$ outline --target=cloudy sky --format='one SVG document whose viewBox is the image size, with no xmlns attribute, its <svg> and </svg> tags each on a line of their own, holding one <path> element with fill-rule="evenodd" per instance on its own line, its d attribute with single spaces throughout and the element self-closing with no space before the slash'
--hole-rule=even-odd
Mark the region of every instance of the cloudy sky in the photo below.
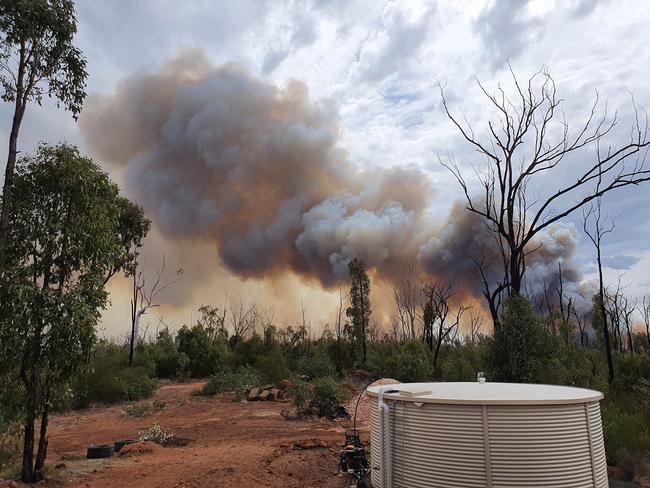
<svg viewBox="0 0 650 488">
<path fill-rule="evenodd" d="M 275 303 L 279 321 L 287 323 L 297 320 L 301 301 L 307 304 L 314 323 L 331 322 L 338 297 L 334 254 L 345 259 L 345 246 L 362 246 L 360 239 L 350 234 L 335 253 L 322 249 L 316 233 L 321 232 L 324 213 L 341 210 L 346 226 L 367 215 L 359 210 L 368 211 L 372 220 L 396 228 L 406 219 L 431 228 L 451 222 L 450 210 L 460 197 L 458 185 L 438 159 L 453 156 L 465 169 L 478 162 L 442 112 L 438 83 L 444 85 L 452 107 L 473 122 L 478 133 L 485 129 L 486 105 L 475 80 L 478 79 L 490 90 L 509 80 L 508 64 L 524 80 L 545 65 L 554 77 L 569 120 L 580 121 L 588 111 L 596 90 L 624 125 L 631 115 L 631 93 L 640 106 L 650 107 L 650 44 L 645 33 L 650 20 L 650 4 L 631 0 L 537 0 L 384 1 L 296 0 L 288 1 L 241 0 L 237 2 L 188 0 L 78 0 L 79 33 L 76 42 L 88 59 L 90 95 L 79 123 L 46 102 L 42 108 L 29 107 L 20 137 L 22 151 L 32 151 L 38 141 L 71 141 L 93 156 L 123 185 L 125 192 L 144 205 L 156 223 L 146 249 L 147 267 L 154 268 L 164 253 L 170 267 L 185 267 L 184 279 L 150 319 L 155 324 L 162 315 L 171 327 L 189 320 L 200 303 L 221 303 L 227 294 L 231 301 L 242 295 L 248 300 Z M 217 99 L 260 95 L 261 106 L 274 110 L 278 95 L 289 115 L 311 130 L 319 151 L 306 153 L 310 159 L 324 157 L 325 177 L 335 185 L 344 180 L 346 195 L 333 198 L 319 188 L 305 194 L 282 196 L 279 213 L 294 204 L 301 207 L 303 227 L 286 231 L 300 236 L 287 245 L 296 246 L 304 262 L 297 263 L 295 256 L 279 251 L 291 274 L 278 271 L 266 262 L 263 273 L 242 268 L 238 248 L 229 253 L 223 231 L 185 232 L 178 238 L 181 221 L 197 217 L 182 212 L 186 207 L 201 207 L 201 219 L 222 212 L 224 203 L 213 209 L 214 197 L 201 204 L 205 192 L 153 202 L 141 189 L 154 185 L 156 190 L 170 192 L 169 186 L 159 184 L 151 149 L 137 131 L 147 124 L 132 129 L 119 117 L 128 112 L 130 122 L 148 116 L 151 108 L 131 115 L 132 106 L 142 99 L 155 106 L 157 98 L 146 89 L 152 79 L 161 86 L 161 105 L 174 100 L 161 125 L 152 124 L 145 130 L 159 131 L 181 116 L 176 112 L 186 77 L 201 80 L 201 95 L 187 95 L 195 104 L 220 107 Z M 606 211 L 617 216 L 616 233 L 608 238 L 605 247 L 608 280 L 623 274 L 632 294 L 641 294 L 649 285 L 650 248 L 649 186 L 611 194 L 605 200 Z M 112 306 L 103 321 L 108 335 L 121 335 L 128 328 L 128 297 L 119 283 L 113 284 Z M 571 259 L 581 267 L 583 282 L 593 278 L 593 254 L 580 230 L 580 214 L 566 221 L 564 231 L 575 232 L 576 248 Z M 402 186 L 397 206 L 384 203 L 368 209 L 364 201 L 373 188 L 381 195 L 390 194 L 391 180 Z M 183 173 L 189 171 L 160 148 L 152 150 L 161 161 L 174 160 L 174 174 L 188 184 Z M 385 245 L 388 255 L 406 244 L 385 231 L 372 234 L 377 240 L 394 239 Z M 11 108 L 3 104 L 0 130 L 5 155 Z M 364 174 L 374 182 L 369 187 L 354 182 L 339 171 Z M 391 267 L 391 256 L 369 254 L 369 259 Z M 425 207 L 407 198 L 408 192 L 427 196 Z M 263 228 L 270 246 L 285 242 L 268 236 L 276 227 Z M 133 169 L 144 155 L 149 173 Z M 233 246 L 250 242 L 251 228 Z M 209 119 L 205 124 L 227 124 L 223 118 Z M 167 149 L 177 138 L 164 134 Z M 166 82 L 174 86 L 165 99 Z M 376 304 L 388 313 L 387 303 Z M 305 280 L 306 273 L 318 278 Z M 316 177 L 308 171 L 302 177 Z"/>
</svg>

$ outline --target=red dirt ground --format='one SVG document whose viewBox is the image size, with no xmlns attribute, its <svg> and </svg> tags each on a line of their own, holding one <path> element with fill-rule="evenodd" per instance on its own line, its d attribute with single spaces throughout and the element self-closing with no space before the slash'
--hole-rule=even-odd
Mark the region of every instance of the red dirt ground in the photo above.
<svg viewBox="0 0 650 488">
<path fill-rule="evenodd" d="M 215 487 L 232 488 L 262 487 L 303 488 L 310 487 L 337 488 L 343 486 L 345 479 L 336 476 L 339 446 L 344 442 L 343 432 L 351 423 L 347 421 L 290 421 L 282 419 L 281 410 L 289 408 L 289 404 L 278 402 L 234 402 L 228 397 L 199 397 L 191 394 L 201 383 L 163 385 L 155 397 L 166 402 L 164 409 L 144 417 L 132 418 L 122 416 L 123 405 L 102 407 L 55 417 L 51 420 L 48 462 L 52 467 L 46 486 L 66 487 Z M 162 448 L 136 455 L 95 460 L 85 460 L 86 447 L 91 444 L 106 444 L 122 439 L 137 438 L 139 432 L 151 426 L 155 422 L 173 431 L 176 436 L 193 439 L 186 447 Z M 304 449 L 291 446 L 302 443 Z"/>
</svg>

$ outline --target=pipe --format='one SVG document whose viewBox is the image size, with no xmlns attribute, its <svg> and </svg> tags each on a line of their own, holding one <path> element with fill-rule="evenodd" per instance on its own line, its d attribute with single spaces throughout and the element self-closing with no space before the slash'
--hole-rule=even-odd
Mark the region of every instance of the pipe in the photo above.
<svg viewBox="0 0 650 488">
<path fill-rule="evenodd" d="M 384 393 L 395 387 L 390 385 L 381 386 L 378 392 L 379 428 L 378 436 L 380 440 L 380 462 L 381 488 L 393 488 L 393 480 L 392 451 L 390 425 L 390 410 L 388 405 L 384 400 Z"/>
</svg>

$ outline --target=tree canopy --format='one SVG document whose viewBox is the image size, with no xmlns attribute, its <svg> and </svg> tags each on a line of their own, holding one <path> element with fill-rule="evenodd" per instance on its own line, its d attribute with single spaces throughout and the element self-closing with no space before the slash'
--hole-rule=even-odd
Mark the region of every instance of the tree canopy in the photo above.
<svg viewBox="0 0 650 488">
<path fill-rule="evenodd" d="M 22 476 L 23 481 L 32 482 L 40 477 L 47 446 L 46 428 L 49 409 L 66 393 L 66 386 L 84 362 L 95 339 L 95 329 L 108 297 L 104 287 L 107 278 L 124 264 L 124 255 L 147 234 L 148 221 L 119 195 L 119 189 L 92 160 L 81 155 L 76 147 L 62 144 L 55 146 L 41 145 L 34 157 L 26 157 L 18 162 L 15 184 L 16 197 L 11 208 L 6 261 L 5 283 L 0 308 L 1 355 L 7 363 L 16 366 L 3 371 L 7 381 L 15 386 L 12 395 L 22 399 L 20 416 L 25 426 L 25 439 Z M 41 415 L 41 433 L 35 466 L 33 459 L 35 418 Z"/>
</svg>

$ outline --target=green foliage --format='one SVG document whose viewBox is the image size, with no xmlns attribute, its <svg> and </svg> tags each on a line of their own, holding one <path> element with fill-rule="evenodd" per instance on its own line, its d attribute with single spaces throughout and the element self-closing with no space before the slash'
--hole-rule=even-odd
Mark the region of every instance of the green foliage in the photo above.
<svg viewBox="0 0 650 488">
<path fill-rule="evenodd" d="M 122 415 L 126 417 L 143 417 L 159 411 L 163 410 L 166 405 L 166 402 L 162 400 L 155 400 L 149 404 L 133 404 L 125 406 L 122 410 Z"/>
<path fill-rule="evenodd" d="M 363 261 L 356 257 L 348 263 L 348 269 L 351 280 L 350 297 L 350 307 L 347 308 L 346 313 L 351 322 L 351 328 L 348 328 L 348 333 L 355 344 L 361 348 L 362 358 L 364 364 L 367 359 L 367 352 L 366 337 L 369 325 L 369 320 L 371 315 L 370 292 L 370 282 Z"/>
<path fill-rule="evenodd" d="M 441 353 L 440 371 L 445 381 L 476 381 L 476 376 L 478 372 L 483 372 L 487 370 L 487 344 L 484 340 L 483 342 L 462 344 L 457 346 L 447 347 L 443 346 Z"/>
<path fill-rule="evenodd" d="M 56 146 L 40 145 L 35 157 L 25 157 L 18 162 L 14 183 L 14 199 L 9 209 L 9 228 L 6 237 L 7 246 L 1 286 L 0 311 L 3 339 L 0 343 L 0 357 L 10 365 L 21 365 L 3 373 L 8 381 L 15 384 L 15 395 L 22 397 L 19 401 L 28 438 L 32 437 L 36 416 L 49 416 L 49 410 L 61 405 L 66 399 L 70 384 L 86 362 L 96 338 L 95 329 L 107 302 L 106 280 L 121 268 L 125 244 L 121 229 L 124 199 L 119 196 L 119 189 L 92 160 L 81 155 L 76 147 L 60 143 Z M 29 448 L 25 451 L 23 480 L 32 481 L 40 476 L 46 443 L 42 442 L 39 447 L 39 463 L 32 469 L 32 455 Z"/>
<path fill-rule="evenodd" d="M 514 296 L 507 299 L 501 319 L 501 325 L 495 332 L 489 353 L 489 363 L 491 367 L 492 379 L 497 381 L 529 383 L 539 381 L 547 364 L 555 352 L 553 339 L 543 326 L 526 298 L 519 296 Z"/>
<path fill-rule="evenodd" d="M 296 409 L 297 415 L 299 418 L 303 418 L 311 414 L 311 400 L 312 396 L 309 384 L 299 378 L 293 378 L 288 389 L 288 394 L 292 401 Z"/>
<path fill-rule="evenodd" d="M 185 352 L 179 352 L 174 338 L 167 327 L 159 331 L 155 342 L 148 345 L 149 353 L 155 365 L 155 374 L 157 378 L 169 378 L 184 379 L 190 376 L 190 360 Z"/>
<path fill-rule="evenodd" d="M 280 349 L 276 347 L 266 354 L 258 357 L 256 363 L 262 382 L 276 384 L 289 376 L 289 371 L 286 358 L 285 357 Z"/>
<path fill-rule="evenodd" d="M 433 374 L 432 359 L 430 353 L 420 341 L 410 341 L 404 344 L 392 343 L 371 343 L 370 350 L 368 368 L 374 377 L 389 377 L 404 382 L 432 381 Z"/>
<path fill-rule="evenodd" d="M 178 332 L 176 337 L 177 351 L 179 355 L 184 354 L 188 359 L 186 369 L 192 377 L 199 378 L 206 377 L 214 374 L 223 369 L 226 363 L 228 354 L 226 342 L 224 338 L 218 335 L 216 336 L 210 334 L 208 329 L 199 322 L 192 327 L 183 326 Z M 177 373 L 185 367 L 182 363 L 184 360 L 178 357 L 175 364 Z"/>
<path fill-rule="evenodd" d="M 3 479 L 3 473 L 14 465 L 18 460 L 21 452 L 22 440 L 20 424 L 16 422 L 5 423 L 0 418 L 0 479 Z"/>
<path fill-rule="evenodd" d="M 158 387 L 157 381 L 151 378 L 156 365 L 143 354 L 137 355 L 133 367 L 128 367 L 128 351 L 124 348 L 106 341 L 100 341 L 94 349 L 90 363 L 84 372 L 79 375 L 73 385 L 73 408 L 83 408 L 94 402 L 112 403 L 122 401 L 135 401 L 151 397 Z"/>
<path fill-rule="evenodd" d="M 260 385 L 261 381 L 258 372 L 252 368 L 248 367 L 241 367 L 233 372 L 228 371 L 220 373 L 211 377 L 199 392 L 203 395 L 210 396 L 223 393 L 234 393 L 236 401 L 244 398 L 247 390 Z"/>
<path fill-rule="evenodd" d="M 311 399 L 311 408 L 319 417 L 334 418 L 338 405 L 345 400 L 345 396 L 341 387 L 337 381 L 331 378 L 320 378 L 315 381 L 313 387 L 313 391 Z"/>
<path fill-rule="evenodd" d="M 328 354 L 322 348 L 315 348 L 310 356 L 304 356 L 299 359 L 297 366 L 297 371 L 302 374 L 306 375 L 310 379 L 315 379 L 327 377 L 333 377 L 337 375 L 337 371 Z"/>
<path fill-rule="evenodd" d="M 77 117 L 85 97 L 86 62 L 81 51 L 72 44 L 77 25 L 73 0 L 19 0 L 0 2 L 0 30 L 3 34 L 0 41 L 0 59 L 5 65 L 16 64 L 18 73 L 15 78 L 10 72 L 2 73 L 0 80 L 4 88 L 2 98 L 6 101 L 15 101 L 18 93 L 23 91 L 25 99 L 41 102 L 43 95 L 54 97 Z M 21 45 L 30 56 L 20 57 Z"/>
</svg>

